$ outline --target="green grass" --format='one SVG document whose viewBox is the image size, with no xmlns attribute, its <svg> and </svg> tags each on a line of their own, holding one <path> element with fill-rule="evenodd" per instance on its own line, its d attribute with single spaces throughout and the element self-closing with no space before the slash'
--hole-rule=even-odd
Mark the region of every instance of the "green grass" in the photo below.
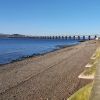
<svg viewBox="0 0 100 100">
<path fill-rule="evenodd" d="M 79 90 L 68 99 L 69 100 L 89 100 L 90 94 L 91 94 L 91 90 L 93 85 L 93 83 L 91 83 L 85 86 Z"/>
</svg>

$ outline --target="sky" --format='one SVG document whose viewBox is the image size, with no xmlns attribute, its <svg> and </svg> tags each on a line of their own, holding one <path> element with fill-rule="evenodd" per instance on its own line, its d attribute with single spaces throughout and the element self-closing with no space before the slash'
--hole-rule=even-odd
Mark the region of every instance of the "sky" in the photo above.
<svg viewBox="0 0 100 100">
<path fill-rule="evenodd" d="M 15 34 L 35 35 L 57 35 L 76 34 L 100 34 L 100 0 L 0 0 L 0 33 Z"/>
</svg>

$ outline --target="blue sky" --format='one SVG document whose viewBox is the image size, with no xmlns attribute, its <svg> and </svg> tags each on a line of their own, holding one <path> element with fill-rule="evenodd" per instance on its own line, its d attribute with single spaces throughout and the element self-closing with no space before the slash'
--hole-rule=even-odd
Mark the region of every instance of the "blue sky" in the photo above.
<svg viewBox="0 0 100 100">
<path fill-rule="evenodd" d="M 59 34 L 57 35 L 70 34 L 94 34 L 100 33 L 100 0 L 0 0 L 0 33 L 14 33 L 25 34 L 30 35 L 28 34 L 35 35 L 52 35 Z"/>
</svg>

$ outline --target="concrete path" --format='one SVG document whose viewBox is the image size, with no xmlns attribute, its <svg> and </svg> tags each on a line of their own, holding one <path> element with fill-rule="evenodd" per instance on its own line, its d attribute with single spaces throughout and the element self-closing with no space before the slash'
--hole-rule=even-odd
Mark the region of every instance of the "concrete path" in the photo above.
<svg viewBox="0 0 100 100">
<path fill-rule="evenodd" d="M 95 77 L 94 84 L 91 95 L 90 100 L 100 100 L 100 61 L 99 59 L 99 63 L 98 63 Z"/>
</svg>

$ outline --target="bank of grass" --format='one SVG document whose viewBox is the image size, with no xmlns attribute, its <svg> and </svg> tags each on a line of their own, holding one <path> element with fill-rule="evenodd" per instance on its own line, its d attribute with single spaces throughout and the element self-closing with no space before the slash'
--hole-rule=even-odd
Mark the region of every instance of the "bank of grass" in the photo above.
<svg viewBox="0 0 100 100">
<path fill-rule="evenodd" d="M 94 55 L 93 53 L 93 57 L 95 57 L 95 59 L 91 59 L 89 63 L 89 64 L 93 65 L 90 67 L 85 69 L 83 73 L 81 74 L 85 76 L 89 76 L 93 75 L 94 77 L 96 70 L 96 66 L 98 62 L 98 59 L 100 59 L 100 48 L 97 48 L 96 52 L 95 53 Z"/>
<path fill-rule="evenodd" d="M 94 83 L 91 83 L 87 85 L 82 88 L 73 94 L 68 100 L 89 100 L 90 95 L 93 84 Z M 93 65 L 92 66 L 88 68 L 86 68 L 82 74 L 83 76 L 87 76 L 91 75 L 89 76 L 93 75 L 94 77 L 96 70 L 96 66 L 98 62 L 98 61 L 100 58 L 100 48 L 96 48 L 98 49 L 96 50 L 95 54 L 92 54 L 94 55 L 90 58 L 94 58 L 90 60 L 89 64 Z M 91 78 L 90 77 L 90 79 L 91 79 Z"/>
<path fill-rule="evenodd" d="M 95 75 L 96 69 L 96 65 L 91 66 L 93 67 L 88 68 L 87 67 L 83 73 L 83 75 L 89 76 L 90 75 Z"/>
<path fill-rule="evenodd" d="M 98 47 L 96 51 L 91 58 L 96 58 L 94 60 L 98 59 L 99 57 L 100 59 L 100 46 L 99 49 Z"/>
<path fill-rule="evenodd" d="M 91 67 L 89 67 L 85 68 L 85 69 L 79 76 L 79 78 L 86 79 L 93 79 L 95 75 L 96 71 L 96 69 L 97 61 L 95 59 L 95 61 L 91 63 Z"/>
<path fill-rule="evenodd" d="M 93 85 L 93 83 L 91 83 L 87 85 L 80 89 L 68 99 L 66 100 L 89 100 L 90 94 L 91 94 L 91 90 Z"/>
</svg>

